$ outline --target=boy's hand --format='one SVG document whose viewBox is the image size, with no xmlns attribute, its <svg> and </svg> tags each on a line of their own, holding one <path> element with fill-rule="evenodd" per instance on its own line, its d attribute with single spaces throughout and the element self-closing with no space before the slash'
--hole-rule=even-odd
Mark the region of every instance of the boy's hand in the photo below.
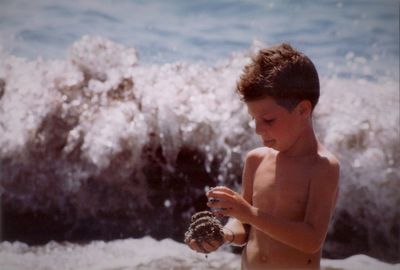
<svg viewBox="0 0 400 270">
<path fill-rule="evenodd" d="M 207 211 L 203 211 L 197 213 L 192 216 L 190 226 L 188 230 L 185 234 L 185 243 L 192 249 L 198 252 L 205 253 L 209 253 L 219 248 L 224 242 L 224 235 L 222 225 L 219 220 L 215 218 L 211 212 Z"/>
<path fill-rule="evenodd" d="M 252 205 L 247 202 L 242 196 L 230 189 L 222 186 L 219 186 L 214 188 L 207 192 L 207 196 L 210 201 L 206 204 L 211 208 L 212 208 L 215 215 L 229 216 L 233 217 L 237 219 L 243 223 L 248 223 L 249 218 L 252 213 L 253 209 Z"/>
</svg>

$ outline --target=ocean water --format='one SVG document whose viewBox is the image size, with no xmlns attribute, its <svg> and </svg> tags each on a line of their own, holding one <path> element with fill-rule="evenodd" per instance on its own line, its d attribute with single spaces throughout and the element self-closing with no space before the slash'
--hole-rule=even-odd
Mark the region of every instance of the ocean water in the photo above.
<svg viewBox="0 0 400 270">
<path fill-rule="evenodd" d="M 2 200 L 2 240 L 7 241 L 21 241 L 30 244 L 44 244 L 50 241 L 89 241 L 88 256 L 97 243 L 90 241 L 138 237 L 169 238 L 181 242 L 191 213 L 206 208 L 204 193 L 206 187 L 222 184 L 239 189 L 243 159 L 247 151 L 260 145 L 245 109 L 234 92 L 235 85 L 243 67 L 259 48 L 286 41 L 306 53 L 315 63 L 320 74 L 321 88 L 320 102 L 315 111 L 315 125 L 318 137 L 341 160 L 341 179 L 338 205 L 324 250 L 326 258 L 342 258 L 361 253 L 389 262 L 400 262 L 400 186 L 399 73 L 399 5 L 398 1 L 223 1 L 13 1 L 0 1 L 0 188 Z M 36 249 L 3 242 L 0 246 L 0 256 L 14 255 L 27 263 L 25 252 L 36 254 Z"/>
<path fill-rule="evenodd" d="M 323 74 L 372 77 L 389 74 L 398 77 L 398 42 L 399 38 L 398 23 L 399 10 L 398 1 L 392 0 L 375 1 L 371 0 L 337 1 L 326 0 L 318 1 L 266 1 L 252 0 L 186 1 L 182 0 L 156 1 L 127 0 L 116 3 L 110 0 L 92 1 L 59 1 L 39 0 L 34 2 L 21 0 L 2 0 L 0 15 L 0 40 L 3 47 L 14 55 L 35 59 L 41 57 L 48 59 L 65 59 L 69 46 L 84 35 L 100 36 L 137 50 L 142 63 L 168 63 L 178 61 L 204 61 L 211 63 L 230 57 L 233 53 L 242 52 L 250 47 L 255 39 L 271 44 L 289 42 L 310 56 Z"/>
</svg>

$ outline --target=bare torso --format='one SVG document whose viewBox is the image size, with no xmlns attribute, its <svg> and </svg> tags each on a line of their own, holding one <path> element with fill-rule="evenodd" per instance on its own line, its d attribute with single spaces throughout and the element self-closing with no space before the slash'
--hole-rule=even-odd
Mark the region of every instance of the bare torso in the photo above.
<svg viewBox="0 0 400 270">
<path fill-rule="evenodd" d="M 252 204 L 269 214 L 289 221 L 300 222 L 304 221 L 308 200 L 310 180 L 313 166 L 318 163 L 321 158 L 320 153 L 311 156 L 291 158 L 292 157 L 285 157 L 274 150 L 264 149 L 262 160 L 256 168 L 254 173 L 252 193 Z M 251 226 L 247 245 L 242 254 L 242 268 L 254 270 L 259 269 L 319 269 L 321 250 L 319 250 L 313 254 L 308 254 L 287 245 L 272 238 L 266 234 Z"/>
</svg>

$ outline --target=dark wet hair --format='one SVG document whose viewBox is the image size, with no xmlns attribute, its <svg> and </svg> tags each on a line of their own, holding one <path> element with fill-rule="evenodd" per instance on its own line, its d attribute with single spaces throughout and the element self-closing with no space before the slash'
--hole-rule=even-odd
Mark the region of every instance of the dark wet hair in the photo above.
<svg viewBox="0 0 400 270">
<path fill-rule="evenodd" d="M 302 53 L 293 48 L 288 44 L 284 43 L 280 45 L 260 50 L 252 59 L 251 63 L 245 66 L 239 82 L 237 84 L 237 90 L 243 101 L 247 102 L 261 99 L 267 97 L 271 97 L 275 99 L 279 105 L 283 106 L 289 111 L 295 108 L 300 101 L 305 100 L 310 100 L 313 109 L 316 105 L 319 98 L 319 81 L 318 74 L 314 65 L 310 59 Z"/>
</svg>

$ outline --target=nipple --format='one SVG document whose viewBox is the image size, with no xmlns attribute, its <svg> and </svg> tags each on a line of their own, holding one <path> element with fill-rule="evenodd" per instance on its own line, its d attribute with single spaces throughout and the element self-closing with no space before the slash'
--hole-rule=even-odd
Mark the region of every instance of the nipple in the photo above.
<svg viewBox="0 0 400 270">
<path fill-rule="evenodd" d="M 268 258 L 266 255 L 262 255 L 261 257 L 261 261 L 264 262 L 265 262 L 269 259 Z"/>
</svg>

